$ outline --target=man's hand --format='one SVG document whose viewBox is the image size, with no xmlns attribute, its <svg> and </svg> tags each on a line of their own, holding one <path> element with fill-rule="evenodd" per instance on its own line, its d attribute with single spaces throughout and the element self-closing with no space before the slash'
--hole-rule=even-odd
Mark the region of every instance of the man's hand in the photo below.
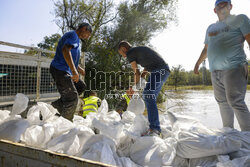
<svg viewBox="0 0 250 167">
<path fill-rule="evenodd" d="M 199 65 L 197 63 L 194 68 L 194 72 L 195 74 L 199 74 Z"/>
<path fill-rule="evenodd" d="M 79 66 L 78 67 L 78 72 L 83 76 L 85 76 L 85 70 Z"/>
<path fill-rule="evenodd" d="M 202 62 L 207 58 L 207 52 L 208 44 L 205 44 L 205 45 L 201 53 L 199 58 L 196 63 L 194 68 L 194 72 L 195 74 L 199 74 L 199 67 Z"/>
<path fill-rule="evenodd" d="M 72 72 L 72 77 L 71 77 L 73 81 L 77 83 L 79 80 L 79 75 L 77 71 L 73 71 L 75 72 Z"/>
</svg>

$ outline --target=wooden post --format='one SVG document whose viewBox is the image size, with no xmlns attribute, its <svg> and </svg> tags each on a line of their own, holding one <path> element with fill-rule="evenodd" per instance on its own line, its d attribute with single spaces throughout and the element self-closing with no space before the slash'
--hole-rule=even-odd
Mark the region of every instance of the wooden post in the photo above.
<svg viewBox="0 0 250 167">
<path fill-rule="evenodd" d="M 40 93 L 41 79 L 41 59 L 40 61 L 41 57 L 41 52 L 38 52 L 38 56 L 37 67 L 37 77 L 36 92 L 36 100 L 38 101 L 40 98 Z"/>
</svg>

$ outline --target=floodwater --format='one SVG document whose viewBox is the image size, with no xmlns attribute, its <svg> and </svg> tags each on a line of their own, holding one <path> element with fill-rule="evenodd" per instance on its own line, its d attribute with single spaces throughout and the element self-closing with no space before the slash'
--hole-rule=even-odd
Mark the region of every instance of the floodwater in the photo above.
<svg viewBox="0 0 250 167">
<path fill-rule="evenodd" d="M 167 92 L 167 100 L 168 98 L 166 105 L 168 109 L 168 111 L 172 111 L 176 113 L 188 115 L 193 117 L 199 120 L 205 125 L 208 127 L 215 128 L 221 128 L 222 126 L 221 115 L 220 117 L 219 107 L 214 97 L 213 91 L 209 90 L 203 91 L 205 90 L 197 91 L 184 91 L 180 93 L 176 97 L 175 93 L 171 92 Z M 250 108 L 250 91 L 247 91 L 245 99 L 245 101 L 248 107 L 249 110 Z M 234 128 L 240 130 L 236 117 L 234 120 Z"/>
</svg>

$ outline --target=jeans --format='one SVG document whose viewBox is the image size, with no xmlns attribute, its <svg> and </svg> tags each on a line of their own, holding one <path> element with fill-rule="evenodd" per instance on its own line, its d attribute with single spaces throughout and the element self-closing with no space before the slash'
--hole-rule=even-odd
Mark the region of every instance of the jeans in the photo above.
<svg viewBox="0 0 250 167">
<path fill-rule="evenodd" d="M 170 73 L 168 65 L 165 65 L 167 66 L 163 69 L 159 69 L 152 71 L 149 77 L 145 88 L 143 92 L 143 98 L 145 102 L 148 114 L 148 119 L 150 126 L 149 124 L 150 129 L 154 129 L 159 131 L 160 132 L 161 132 L 158 110 L 156 101 L 160 91 L 162 87 L 166 81 Z"/>
<path fill-rule="evenodd" d="M 245 65 L 243 67 L 243 65 L 237 68 L 228 70 L 216 71 L 212 72 L 212 83 L 214 88 L 214 92 L 215 98 L 219 106 L 220 110 L 220 112 L 224 128 L 225 127 L 229 127 L 233 128 L 234 126 L 234 114 L 235 114 L 240 126 L 241 130 L 244 131 L 250 131 L 250 114 L 247 106 L 244 101 L 245 97 L 247 84 L 248 80 L 248 71 Z"/>
<path fill-rule="evenodd" d="M 57 109 L 60 114 L 60 115 L 69 120 L 72 121 L 78 102 L 78 95 L 81 95 L 84 91 L 86 87 L 85 83 L 81 80 L 79 78 L 79 81 L 77 83 L 73 82 L 70 75 L 67 72 L 58 70 L 52 66 L 50 66 L 50 72 L 56 84 L 57 89 L 61 96 L 59 99 L 51 103 L 53 107 Z"/>
</svg>

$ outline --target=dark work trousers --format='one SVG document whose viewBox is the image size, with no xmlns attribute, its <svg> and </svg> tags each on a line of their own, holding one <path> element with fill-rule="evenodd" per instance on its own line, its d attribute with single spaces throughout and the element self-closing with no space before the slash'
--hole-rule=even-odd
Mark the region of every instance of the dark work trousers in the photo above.
<svg viewBox="0 0 250 167">
<path fill-rule="evenodd" d="M 52 66 L 50 66 L 50 72 L 56 84 L 57 89 L 61 96 L 59 99 L 51 103 L 53 107 L 57 109 L 61 116 L 71 121 L 73 120 L 73 118 L 78 102 L 78 96 L 82 94 L 84 91 L 86 87 L 85 83 L 82 80 L 78 79 L 80 80 L 76 83 L 71 79 L 71 75 L 64 71 L 58 70 Z"/>
</svg>

